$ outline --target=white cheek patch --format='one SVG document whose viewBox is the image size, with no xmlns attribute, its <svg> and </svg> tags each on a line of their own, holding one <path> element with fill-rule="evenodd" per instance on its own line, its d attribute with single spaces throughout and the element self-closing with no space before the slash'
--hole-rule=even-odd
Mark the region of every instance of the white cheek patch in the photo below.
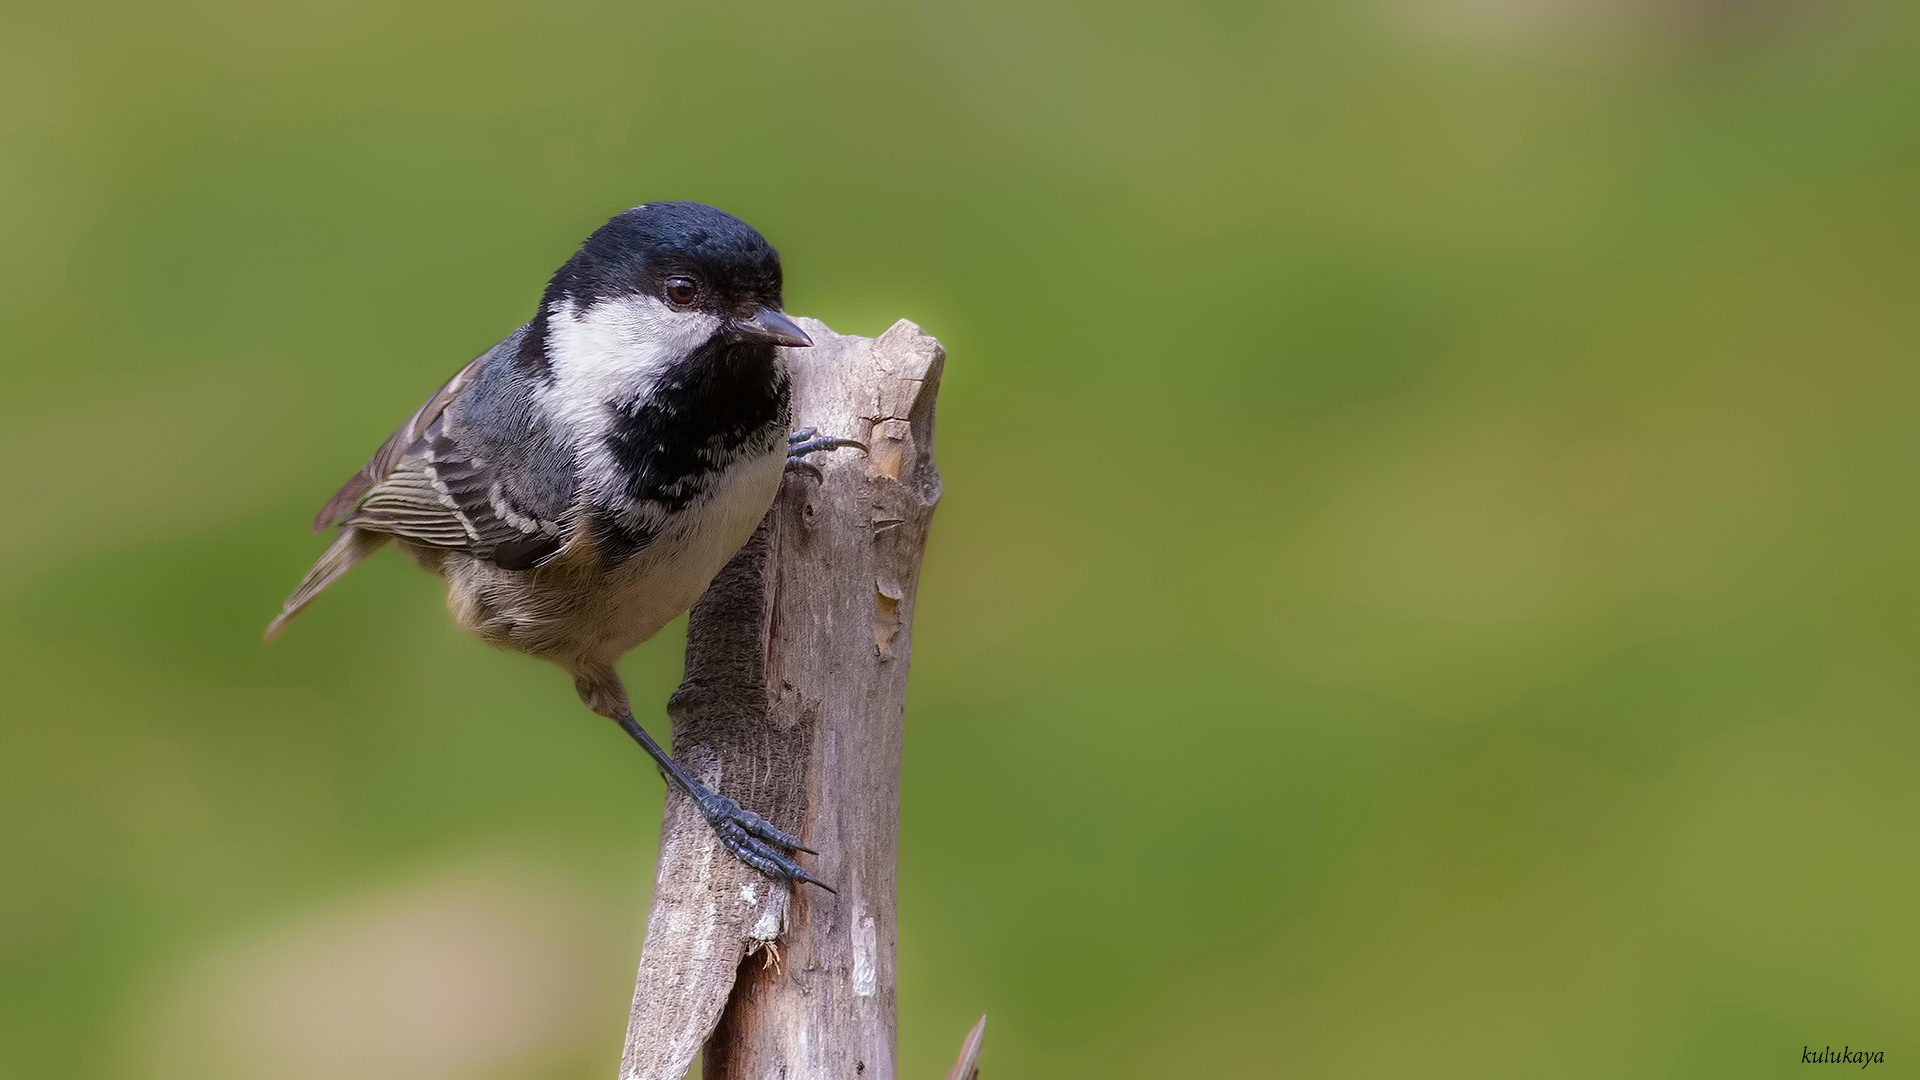
<svg viewBox="0 0 1920 1080">
<path fill-rule="evenodd" d="M 604 300 L 582 310 L 566 301 L 549 309 L 547 351 L 554 375 L 553 393 L 558 397 L 598 403 L 629 399 L 649 389 L 661 372 L 708 341 L 721 326 L 718 317 L 698 312 L 676 311 L 657 298 L 643 295 Z"/>
<path fill-rule="evenodd" d="M 603 437 L 613 420 L 613 405 L 646 397 L 667 372 L 710 339 L 722 324 L 716 316 L 698 312 L 676 311 L 660 299 L 648 296 L 632 296 L 603 300 L 583 309 L 565 301 L 548 309 L 547 354 L 554 379 L 541 395 L 545 405 L 583 454 L 580 464 L 590 488 L 610 479 L 611 462 L 596 460 L 604 456 Z"/>
</svg>

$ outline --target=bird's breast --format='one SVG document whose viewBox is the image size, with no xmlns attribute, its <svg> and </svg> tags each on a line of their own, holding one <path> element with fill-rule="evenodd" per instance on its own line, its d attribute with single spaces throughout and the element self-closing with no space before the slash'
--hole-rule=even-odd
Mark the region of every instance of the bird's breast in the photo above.
<svg viewBox="0 0 1920 1080">
<path fill-rule="evenodd" d="M 493 644 L 558 662 L 573 671 L 614 662 L 691 607 L 726 562 L 743 546 L 765 515 L 778 490 L 785 460 L 783 449 L 744 457 L 714 476 L 704 494 L 664 520 L 645 546 L 613 559 L 603 552 L 598 529 L 579 529 L 555 559 L 533 570 L 508 570 L 466 554 L 444 555 L 431 566 L 447 579 L 450 606 L 459 625 Z"/>
<path fill-rule="evenodd" d="M 729 559 L 747 542 L 771 506 L 783 474 L 784 452 L 779 450 L 741 458 L 708 478 L 701 495 L 658 521 L 646 545 L 615 561 L 602 554 L 604 569 L 595 605 L 597 651 L 610 662 L 659 631 L 667 622 L 689 609 Z"/>
</svg>

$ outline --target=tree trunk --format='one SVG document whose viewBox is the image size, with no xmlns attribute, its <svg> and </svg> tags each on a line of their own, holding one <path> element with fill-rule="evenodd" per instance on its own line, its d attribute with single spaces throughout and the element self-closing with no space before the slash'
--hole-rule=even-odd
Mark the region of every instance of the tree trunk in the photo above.
<svg viewBox="0 0 1920 1080">
<path fill-rule="evenodd" d="M 930 520 L 942 488 L 932 454 L 934 404 L 945 356 L 938 342 L 904 319 L 877 339 L 840 336 L 813 320 L 801 320 L 815 346 L 786 352 L 794 374 L 795 424 L 869 444 L 812 456 L 821 476 L 790 472 L 765 522 L 692 610 L 684 681 L 669 703 L 675 756 L 704 781 L 820 851 L 800 861 L 839 893 L 804 886 L 798 895 L 732 859 L 682 792 L 668 788 L 657 875 L 621 1070 L 622 1080 L 671 1080 L 683 1076 L 704 1041 L 706 1080 L 767 1077 L 890 1080 L 895 1076 L 895 966 L 898 815 L 902 728 L 915 592 Z"/>
</svg>

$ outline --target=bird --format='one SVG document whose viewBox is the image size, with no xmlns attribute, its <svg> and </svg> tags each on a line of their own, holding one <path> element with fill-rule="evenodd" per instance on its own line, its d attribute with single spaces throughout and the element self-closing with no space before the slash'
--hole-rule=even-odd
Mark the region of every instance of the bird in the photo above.
<svg viewBox="0 0 1920 1080">
<path fill-rule="evenodd" d="M 795 862 L 795 853 L 817 851 L 689 774 L 638 724 L 614 664 L 692 605 L 768 512 L 785 472 L 806 466 L 806 454 L 864 445 L 857 440 L 791 430 L 791 379 L 783 350 L 809 347 L 812 339 L 784 310 L 780 255 L 752 225 L 724 211 L 695 202 L 657 202 L 626 209 L 595 230 L 551 277 L 533 317 L 460 370 L 427 400 L 319 510 L 312 528 L 338 532 L 266 629 L 271 641 L 326 588 L 389 542 L 444 581 L 453 623 L 489 644 L 556 664 L 570 674 L 586 708 L 613 720 L 650 755 L 667 781 L 683 789 L 732 855 L 769 877 L 830 887 Z"/>
</svg>

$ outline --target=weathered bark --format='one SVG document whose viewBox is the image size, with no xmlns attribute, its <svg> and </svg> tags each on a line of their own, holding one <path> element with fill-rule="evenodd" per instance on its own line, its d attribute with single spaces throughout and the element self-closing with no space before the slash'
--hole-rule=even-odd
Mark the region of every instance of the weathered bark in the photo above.
<svg viewBox="0 0 1920 1080">
<path fill-rule="evenodd" d="M 622 1080 L 670 1080 L 683 1076 L 704 1041 L 707 1080 L 766 1077 L 889 1080 L 895 1075 L 896 858 L 901 740 L 914 599 L 927 532 L 942 487 L 932 454 L 934 404 L 945 356 L 937 341 L 903 320 L 877 339 L 840 336 L 814 320 L 801 320 L 815 347 L 787 352 L 794 372 L 796 425 L 868 442 L 870 448 L 814 455 L 822 477 L 790 473 L 765 523 L 697 604 L 690 618 L 685 680 L 669 703 L 675 755 L 706 782 L 820 850 L 800 860 L 839 894 L 805 886 L 797 896 L 730 857 L 683 794 L 668 790 L 656 883 L 621 1069 Z"/>
</svg>

